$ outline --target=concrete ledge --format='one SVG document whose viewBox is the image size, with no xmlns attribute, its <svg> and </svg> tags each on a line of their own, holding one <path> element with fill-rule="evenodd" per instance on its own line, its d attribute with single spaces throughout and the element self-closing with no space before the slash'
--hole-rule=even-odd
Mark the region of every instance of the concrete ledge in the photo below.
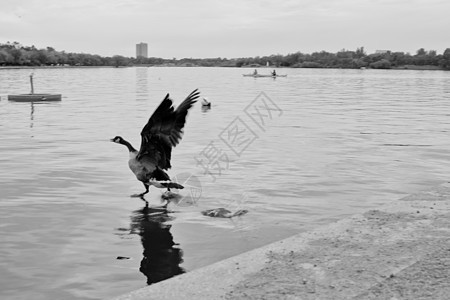
<svg viewBox="0 0 450 300">
<path fill-rule="evenodd" d="M 450 294 L 450 184 L 444 184 L 426 191 L 408 196 L 387 206 L 345 219 L 310 232 L 301 234 L 242 254 L 211 265 L 132 292 L 115 300 L 169 299 L 352 299 L 447 299 Z"/>
</svg>

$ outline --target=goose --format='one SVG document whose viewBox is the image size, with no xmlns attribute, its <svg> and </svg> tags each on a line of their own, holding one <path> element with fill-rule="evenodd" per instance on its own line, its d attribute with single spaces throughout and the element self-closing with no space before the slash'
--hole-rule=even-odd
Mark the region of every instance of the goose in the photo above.
<svg viewBox="0 0 450 300">
<path fill-rule="evenodd" d="M 120 136 L 113 137 L 110 141 L 127 146 L 129 153 L 129 158 L 128 163 L 129 167 L 139 181 L 141 181 L 145 187 L 145 192 L 133 195 L 131 196 L 143 198 L 149 191 L 149 187 L 153 185 L 158 188 L 167 188 L 169 192 L 171 188 L 181 189 L 184 187 L 176 182 L 172 182 L 168 174 L 164 170 L 171 169 L 171 157 L 172 147 L 175 147 L 181 140 L 188 111 L 197 100 L 200 94 L 197 88 L 187 96 L 187 98 L 174 110 L 173 103 L 168 93 L 153 113 L 144 127 L 141 132 L 141 145 L 139 151 L 134 148 L 131 144 Z"/>
</svg>

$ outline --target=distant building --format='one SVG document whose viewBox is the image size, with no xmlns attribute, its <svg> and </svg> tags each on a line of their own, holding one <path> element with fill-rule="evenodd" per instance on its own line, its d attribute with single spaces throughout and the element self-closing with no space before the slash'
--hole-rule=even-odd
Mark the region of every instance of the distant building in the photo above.
<svg viewBox="0 0 450 300">
<path fill-rule="evenodd" d="M 148 47 L 147 43 L 146 43 L 140 42 L 142 43 L 136 44 L 136 58 L 137 58 L 141 57 L 148 58 Z"/>
<path fill-rule="evenodd" d="M 376 49 L 375 54 L 387 54 L 391 51 L 389 50 L 377 50 Z"/>
</svg>

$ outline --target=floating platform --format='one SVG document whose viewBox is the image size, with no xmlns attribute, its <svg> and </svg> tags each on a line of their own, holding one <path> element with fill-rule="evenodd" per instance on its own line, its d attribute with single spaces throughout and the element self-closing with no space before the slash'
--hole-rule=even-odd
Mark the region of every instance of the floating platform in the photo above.
<svg viewBox="0 0 450 300">
<path fill-rule="evenodd" d="M 28 94 L 8 95 L 8 99 L 9 101 L 22 102 L 34 102 L 53 101 L 61 101 L 62 95 L 60 94 L 38 94 L 32 93 L 34 94 Z"/>
</svg>

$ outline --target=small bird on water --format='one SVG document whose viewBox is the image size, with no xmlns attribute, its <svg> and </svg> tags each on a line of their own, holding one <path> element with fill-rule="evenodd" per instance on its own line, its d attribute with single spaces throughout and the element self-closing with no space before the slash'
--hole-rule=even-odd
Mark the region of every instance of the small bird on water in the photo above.
<svg viewBox="0 0 450 300">
<path fill-rule="evenodd" d="M 188 111 L 197 100 L 200 94 L 197 89 L 190 93 L 187 98 L 174 110 L 173 103 L 168 94 L 166 96 L 151 116 L 148 122 L 143 128 L 141 132 L 141 146 L 138 152 L 128 141 L 119 136 L 115 137 L 110 141 L 124 145 L 129 149 L 129 159 L 128 163 L 129 167 L 139 181 L 143 183 L 145 187 L 145 192 L 138 194 L 132 195 L 132 197 L 142 197 L 148 193 L 151 185 L 160 188 L 167 188 L 169 192 L 171 188 L 181 189 L 184 187 L 176 182 L 172 182 L 168 174 L 164 170 L 171 169 L 171 157 L 172 147 L 175 147 L 181 140 Z"/>
</svg>

